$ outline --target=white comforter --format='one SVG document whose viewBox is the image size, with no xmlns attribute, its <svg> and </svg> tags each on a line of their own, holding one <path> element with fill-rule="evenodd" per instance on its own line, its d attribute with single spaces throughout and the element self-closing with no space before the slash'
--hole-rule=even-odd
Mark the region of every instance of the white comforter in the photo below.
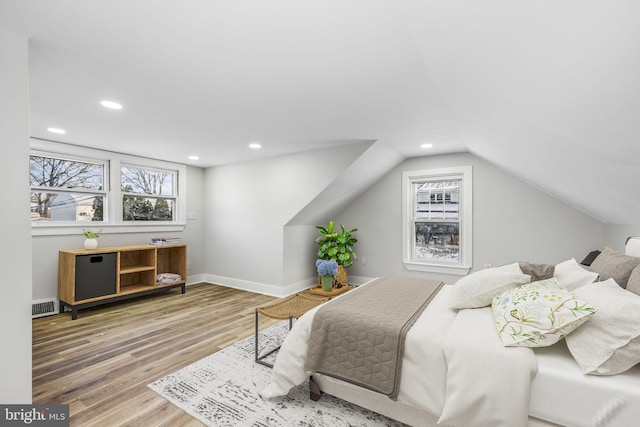
<svg viewBox="0 0 640 427">
<path fill-rule="evenodd" d="M 452 310 L 447 307 L 451 286 L 444 286 L 406 335 L 405 348 L 398 400 L 427 411 L 440 417 L 439 423 L 459 426 L 468 425 L 482 425 L 515 427 L 527 425 L 531 381 L 537 370 L 535 355 L 529 348 L 507 348 L 503 346 L 496 332 L 490 307 L 478 309 Z M 304 370 L 307 343 L 316 309 L 310 311 L 298 320 L 283 343 L 274 366 L 270 385 L 259 394 L 267 398 L 286 395 L 290 389 L 304 381 L 310 373 Z M 351 292 L 361 292 L 367 285 L 363 285 Z"/>
</svg>

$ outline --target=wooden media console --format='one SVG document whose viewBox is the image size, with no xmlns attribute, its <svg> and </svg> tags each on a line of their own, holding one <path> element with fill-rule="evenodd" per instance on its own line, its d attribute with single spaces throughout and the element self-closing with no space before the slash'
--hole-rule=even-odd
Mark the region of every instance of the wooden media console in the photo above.
<svg viewBox="0 0 640 427">
<path fill-rule="evenodd" d="M 185 244 L 161 246 L 147 244 L 142 245 L 107 247 L 88 250 L 84 249 L 59 250 L 58 293 L 61 314 L 67 308 L 71 310 L 73 319 L 77 318 L 78 310 L 124 299 L 167 290 L 179 287 L 184 294 L 187 275 L 187 248 Z M 172 273 L 181 275 L 181 280 L 168 283 L 157 283 L 158 274 Z"/>
</svg>

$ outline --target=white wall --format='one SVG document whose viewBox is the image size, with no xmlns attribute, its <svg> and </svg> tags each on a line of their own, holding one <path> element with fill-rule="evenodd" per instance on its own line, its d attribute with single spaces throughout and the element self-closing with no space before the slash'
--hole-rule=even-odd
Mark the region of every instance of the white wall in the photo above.
<svg viewBox="0 0 640 427">
<path fill-rule="evenodd" d="M 606 245 L 624 254 L 626 238 L 640 235 L 640 225 L 630 226 L 608 224 L 604 226 L 606 235 L 604 243 L 600 246 L 592 249 L 602 250 Z"/>
<path fill-rule="evenodd" d="M 293 226 L 289 225 L 284 228 L 283 277 L 283 284 L 293 284 L 293 292 L 299 290 L 294 286 L 301 281 L 306 285 L 309 284 L 309 279 L 313 276 L 317 254 L 317 246 L 311 242 L 314 242 L 318 235 L 318 231 L 314 225 L 303 225 Z M 285 291 L 285 295 L 292 292 Z"/>
<path fill-rule="evenodd" d="M 473 270 L 481 269 L 486 264 L 499 265 L 516 261 L 554 264 L 573 257 L 579 261 L 590 251 L 601 246 L 604 241 L 604 225 L 561 201 L 531 186 L 472 154 L 463 153 L 408 159 L 352 203 L 336 217 L 337 222 L 359 229 L 355 236 L 359 239 L 355 249 L 359 259 L 349 270 L 349 276 L 374 277 L 385 274 L 403 274 L 429 276 L 452 284 L 461 276 L 410 272 L 406 270 L 402 261 L 401 210 L 401 175 L 403 171 L 473 165 L 473 202 L 474 212 L 473 235 Z M 362 264 L 362 257 L 366 258 L 366 265 Z"/>
<path fill-rule="evenodd" d="M 206 219 L 205 228 L 205 263 L 212 282 L 278 296 L 286 295 L 307 285 L 297 282 L 302 268 L 309 268 L 309 272 L 305 277 L 311 277 L 314 269 L 313 261 L 310 257 L 311 246 L 301 248 L 294 243 L 285 255 L 284 242 L 285 236 L 293 242 L 302 242 L 313 224 L 297 224 L 285 231 L 285 226 L 369 147 L 370 143 L 346 145 L 333 149 L 312 151 L 276 157 L 258 161 L 214 167 L 206 170 L 204 178 Z M 283 274 L 283 268 L 287 269 L 287 274 Z"/>
<path fill-rule="evenodd" d="M 4 197 L 1 226 L 5 248 L 3 252 L 1 270 L 5 276 L 2 282 L 2 293 L 4 300 L 0 312 L 1 338 L 4 348 L 0 355 L 0 402 L 4 404 L 20 403 L 27 404 L 32 402 L 31 363 L 31 251 L 29 213 L 29 118 L 28 87 L 28 39 L 0 29 L 0 94 L 0 115 L 2 122 L 0 129 L 0 139 L 4 154 L 0 158 L 0 171 L 2 177 Z"/>
<path fill-rule="evenodd" d="M 182 235 L 184 242 L 187 243 L 187 256 L 188 264 L 191 268 L 187 272 L 189 279 L 189 283 L 195 283 L 203 280 L 204 275 L 208 270 L 205 269 L 204 244 L 204 240 L 203 236 L 206 217 L 206 213 L 204 209 L 204 168 L 187 167 L 187 181 L 188 185 L 187 206 L 188 217 L 191 213 L 195 219 L 187 219 L 186 226 Z"/>
<path fill-rule="evenodd" d="M 602 247 L 605 239 L 605 225 L 472 154 L 461 153 L 410 159 L 404 161 L 344 208 L 319 221 L 326 224 L 331 218 L 350 227 L 358 227 L 356 251 L 360 258 L 349 270 L 349 277 L 355 283 L 384 274 L 426 274 L 406 271 L 402 262 L 401 217 L 401 175 L 402 171 L 472 165 L 474 182 L 474 271 L 487 264 L 498 265 L 518 261 L 554 264 L 572 257 L 579 260 L 594 248 Z M 301 224 L 297 219 L 287 226 L 287 221 L 311 203 L 316 195 L 332 184 L 353 159 L 336 158 L 330 149 L 208 169 L 205 173 L 206 205 L 205 245 L 207 281 L 278 296 L 285 295 L 313 282 L 317 231 L 314 224 Z M 442 274 L 429 276 L 452 283 L 460 277 Z M 322 173 L 318 173 L 317 165 L 327 164 Z M 361 263 L 363 256 L 367 261 L 366 266 Z"/>
<path fill-rule="evenodd" d="M 379 142 L 363 143 L 366 150 L 320 193 L 288 222 L 285 228 L 284 243 L 284 284 L 304 283 L 308 286 L 311 281 L 316 282 L 308 277 L 315 273 L 318 246 L 314 243 L 319 234 L 316 224 L 322 224 L 326 226 L 335 215 L 343 210 L 355 198 L 387 174 L 389 170 L 401 163 L 404 158 L 394 150 Z M 289 293 L 299 290 L 294 286 Z"/>
</svg>

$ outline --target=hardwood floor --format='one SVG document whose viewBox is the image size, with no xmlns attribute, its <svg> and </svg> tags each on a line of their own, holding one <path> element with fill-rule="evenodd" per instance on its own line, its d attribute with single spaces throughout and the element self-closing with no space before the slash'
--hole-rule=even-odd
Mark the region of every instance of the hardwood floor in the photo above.
<svg viewBox="0 0 640 427">
<path fill-rule="evenodd" d="M 202 426 L 202 424 L 150 390 L 147 384 L 253 334 L 256 307 L 276 299 L 272 297 L 209 284 L 188 285 L 185 295 L 176 290 L 79 311 L 78 320 L 71 320 L 70 312 L 33 320 L 33 352 L 32 359 L 34 404 L 70 404 L 70 426 Z M 262 316 L 259 321 L 261 329 L 279 322 Z"/>
</svg>

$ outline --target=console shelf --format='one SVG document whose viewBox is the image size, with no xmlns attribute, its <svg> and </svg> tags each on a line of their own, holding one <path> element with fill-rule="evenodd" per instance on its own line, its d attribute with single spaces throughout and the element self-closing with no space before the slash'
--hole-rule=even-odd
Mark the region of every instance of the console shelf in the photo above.
<svg viewBox="0 0 640 427">
<path fill-rule="evenodd" d="M 182 244 L 164 246 L 142 245 L 108 247 L 88 250 L 84 249 L 65 250 L 59 251 L 58 294 L 61 313 L 65 307 L 72 311 L 72 319 L 76 319 L 80 309 L 179 287 L 184 294 L 187 274 L 186 264 L 187 246 Z M 166 284 L 156 284 L 157 275 L 163 273 L 175 273 L 181 276 L 182 280 Z"/>
</svg>

